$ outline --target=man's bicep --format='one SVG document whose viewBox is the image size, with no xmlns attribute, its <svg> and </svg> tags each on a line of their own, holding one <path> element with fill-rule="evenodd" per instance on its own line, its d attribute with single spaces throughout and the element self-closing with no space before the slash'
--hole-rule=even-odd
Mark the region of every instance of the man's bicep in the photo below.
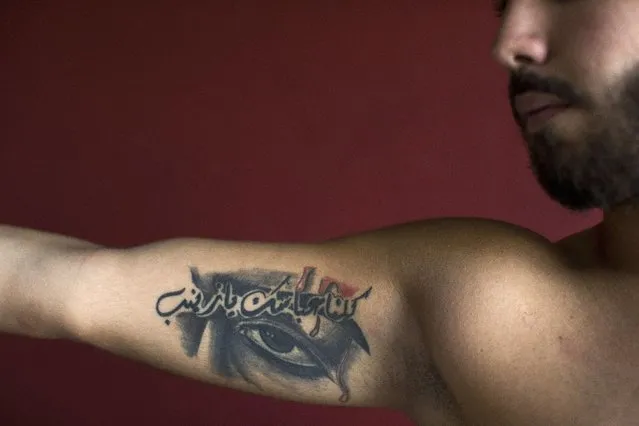
<svg viewBox="0 0 639 426">
<path fill-rule="evenodd" d="M 391 270 L 386 252 L 377 245 L 364 242 L 355 245 L 337 242 L 320 245 L 265 244 L 195 240 L 172 240 L 127 250 L 103 250 L 95 254 L 85 265 L 73 313 L 80 339 L 113 352 L 134 358 L 182 375 L 241 390 L 294 400 L 330 404 L 375 405 L 397 406 L 405 401 L 408 382 L 404 353 L 409 350 L 414 354 L 419 332 L 411 319 L 408 304 Z"/>
</svg>

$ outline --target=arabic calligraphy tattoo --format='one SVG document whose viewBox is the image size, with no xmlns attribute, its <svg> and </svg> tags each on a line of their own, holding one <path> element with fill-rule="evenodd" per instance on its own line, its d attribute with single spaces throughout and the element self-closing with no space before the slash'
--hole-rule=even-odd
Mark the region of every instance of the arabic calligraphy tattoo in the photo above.
<svg viewBox="0 0 639 426">
<path fill-rule="evenodd" d="M 371 287 L 360 293 L 351 286 L 328 277 L 316 280 L 316 267 L 305 267 L 301 275 L 281 271 L 247 270 L 228 273 L 213 273 L 202 275 L 197 268 L 191 268 L 191 286 L 164 293 L 158 298 L 155 308 L 158 315 L 163 318 L 167 326 L 175 320 L 182 333 L 182 347 L 187 356 L 192 357 L 198 355 L 206 328 L 211 331 L 210 366 L 213 371 L 225 377 L 240 377 L 259 388 L 250 371 L 257 365 L 266 365 L 281 375 L 303 380 L 329 379 L 338 386 L 342 393 L 339 402 L 347 402 L 350 397 L 346 376 L 350 362 L 358 350 L 370 355 L 370 350 L 364 334 L 354 319 L 358 305 L 370 295 Z"/>
</svg>

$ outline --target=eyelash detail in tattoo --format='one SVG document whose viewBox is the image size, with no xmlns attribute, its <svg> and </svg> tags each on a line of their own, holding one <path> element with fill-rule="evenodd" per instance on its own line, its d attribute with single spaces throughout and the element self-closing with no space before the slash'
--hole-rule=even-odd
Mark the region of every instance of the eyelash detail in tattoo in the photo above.
<svg viewBox="0 0 639 426">
<path fill-rule="evenodd" d="M 244 321 L 237 325 L 238 333 L 244 336 L 252 348 L 259 350 L 263 358 L 275 366 L 291 374 L 307 377 L 318 377 L 329 372 L 325 368 L 317 349 L 310 340 L 306 339 L 292 327 L 274 321 L 262 320 Z"/>
</svg>

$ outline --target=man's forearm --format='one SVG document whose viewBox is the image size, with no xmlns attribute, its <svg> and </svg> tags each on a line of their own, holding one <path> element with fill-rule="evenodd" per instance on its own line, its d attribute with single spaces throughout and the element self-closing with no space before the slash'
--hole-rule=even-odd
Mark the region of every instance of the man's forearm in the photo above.
<svg viewBox="0 0 639 426">
<path fill-rule="evenodd" d="M 86 241 L 50 233 L 4 225 L 0 225 L 0 332 L 4 332 L 35 337 L 47 338 L 70 337 L 70 329 L 67 305 L 70 301 L 76 285 L 76 275 L 84 260 L 98 246 Z"/>
</svg>

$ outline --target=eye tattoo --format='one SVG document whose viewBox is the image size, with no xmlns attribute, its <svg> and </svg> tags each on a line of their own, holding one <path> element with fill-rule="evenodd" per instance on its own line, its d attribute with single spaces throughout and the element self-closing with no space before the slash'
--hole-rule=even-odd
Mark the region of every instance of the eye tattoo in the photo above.
<svg viewBox="0 0 639 426">
<path fill-rule="evenodd" d="M 370 349 L 362 331 L 354 319 L 358 305 L 370 295 L 371 288 L 361 292 L 346 284 L 328 277 L 316 281 L 316 267 L 306 267 L 300 275 L 279 271 L 252 270 L 201 275 L 196 268 L 191 268 L 191 286 L 164 293 L 157 299 L 155 310 L 168 326 L 175 320 L 182 333 L 182 347 L 189 357 L 197 356 L 206 328 L 211 331 L 210 364 L 211 370 L 225 377 L 239 377 L 260 388 L 255 371 L 303 380 L 329 379 L 341 389 L 340 402 L 347 402 L 351 394 L 344 378 L 355 351 L 363 351 L 370 355 Z M 269 365 L 268 369 L 256 366 Z M 318 289 L 311 293 L 311 287 Z"/>
</svg>

